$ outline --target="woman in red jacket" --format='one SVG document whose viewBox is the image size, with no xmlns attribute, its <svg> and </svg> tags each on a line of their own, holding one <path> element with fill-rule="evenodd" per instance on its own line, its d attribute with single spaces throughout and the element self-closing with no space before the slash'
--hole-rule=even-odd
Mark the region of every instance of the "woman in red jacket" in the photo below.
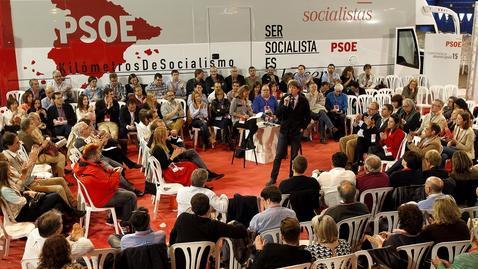
<svg viewBox="0 0 478 269">
<path fill-rule="evenodd" d="M 380 143 L 383 147 L 379 148 L 378 147 L 378 151 L 373 153 L 379 156 L 383 160 L 395 160 L 399 152 L 400 146 L 405 136 L 404 132 L 400 126 L 400 119 L 395 113 L 389 119 L 387 128 L 384 133 L 380 133 Z"/>
<path fill-rule="evenodd" d="M 119 188 L 119 179 L 122 167 L 118 167 L 110 169 L 105 168 L 101 161 L 101 149 L 99 145 L 95 144 L 88 144 L 85 148 L 82 156 L 79 162 L 75 164 L 74 171 L 77 177 L 85 187 L 95 207 L 115 207 L 118 214 L 118 218 L 122 220 L 128 221 L 131 215 L 131 212 L 136 209 L 136 195 L 132 192 Z"/>
</svg>

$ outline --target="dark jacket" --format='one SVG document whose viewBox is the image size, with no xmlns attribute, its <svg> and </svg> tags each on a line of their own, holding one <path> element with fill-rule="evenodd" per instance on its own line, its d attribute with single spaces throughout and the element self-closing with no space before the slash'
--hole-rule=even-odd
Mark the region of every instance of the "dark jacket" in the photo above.
<svg viewBox="0 0 478 269">
<path fill-rule="evenodd" d="M 226 91 L 225 89 L 225 91 L 226 93 L 232 90 L 232 82 L 233 84 L 232 78 L 233 77 L 229 76 L 225 78 Z M 240 75 L 238 75 L 236 79 L 239 82 L 240 86 L 245 85 L 245 80 L 244 76 Z M 250 90 L 252 90 L 251 88 Z"/>
<path fill-rule="evenodd" d="M 402 170 L 397 171 L 393 172 L 390 176 L 390 183 L 392 187 L 396 187 L 414 185 L 421 185 L 425 183 L 425 179 L 423 177 L 421 170 L 402 169 Z"/>
<path fill-rule="evenodd" d="M 257 256 L 252 265 L 252 269 L 272 269 L 290 266 L 292 265 L 310 262 L 312 262 L 312 256 L 309 251 L 305 250 L 303 246 L 292 246 L 283 244 L 269 243 L 264 246 L 264 249 L 257 254 Z"/>
<path fill-rule="evenodd" d="M 258 213 L 259 213 L 259 209 L 257 197 L 253 196 L 244 196 L 239 194 L 235 194 L 233 198 L 229 200 L 227 218 L 227 222 L 234 220 L 239 222 L 244 225 L 248 226 L 252 218 Z"/>
<path fill-rule="evenodd" d="M 268 83 L 272 82 L 271 78 L 267 73 L 263 75 L 261 79 L 263 85 L 264 84 L 270 84 Z M 279 77 L 276 75 L 274 75 L 274 79 L 277 84 L 281 83 L 280 82 Z"/>
<path fill-rule="evenodd" d="M 277 118 L 281 121 L 280 132 L 284 134 L 292 135 L 296 135 L 300 133 L 300 129 L 306 129 L 311 119 L 310 111 L 310 107 L 307 99 L 302 94 L 298 94 L 298 102 L 294 110 L 292 100 L 291 99 L 288 106 L 284 106 L 284 98 L 289 95 L 284 96 L 281 100 L 277 108 L 276 113 Z"/>
<path fill-rule="evenodd" d="M 216 118 L 214 117 L 225 116 L 229 114 L 230 104 L 229 100 L 226 98 L 224 98 L 223 101 L 223 105 L 220 104 L 219 100 L 215 99 L 211 102 L 211 109 L 210 111 L 211 115 L 211 119 L 212 119 Z"/>
<path fill-rule="evenodd" d="M 75 125 L 77 121 L 76 114 L 71 106 L 71 105 L 63 103 L 62 106 L 68 125 L 73 126 Z M 53 128 L 53 119 L 58 119 L 58 110 L 56 106 L 55 105 L 51 105 L 48 109 L 47 113 L 48 117 L 48 125 Z"/>
<path fill-rule="evenodd" d="M 293 176 L 292 178 L 282 181 L 279 186 L 281 193 L 286 194 L 290 194 L 290 198 L 289 198 L 292 208 L 296 213 L 297 217 L 299 221 L 309 221 L 316 215 L 314 210 L 320 208 L 320 190 L 321 188 L 317 180 L 313 178 L 304 176 Z"/>
<path fill-rule="evenodd" d="M 404 119 L 405 119 L 406 123 L 404 124 L 402 129 L 403 129 L 404 132 L 409 133 L 410 131 L 414 131 L 418 129 L 420 126 L 421 119 L 420 118 L 420 113 L 416 111 L 412 111 L 409 115 L 405 115 L 407 114 L 404 112 L 401 114 L 401 118 Z"/>
<path fill-rule="evenodd" d="M 214 91 L 214 85 L 215 83 L 212 77 L 210 76 L 208 76 L 205 80 L 206 84 L 206 88 L 202 90 L 204 91 L 202 92 L 209 94 Z M 225 80 L 223 76 L 219 74 L 217 74 L 217 83 L 218 81 L 221 85 L 221 87 L 225 92 Z"/>
<path fill-rule="evenodd" d="M 148 245 L 131 248 L 127 248 L 117 255 L 115 262 L 115 269 L 141 268 L 146 269 L 166 269 L 170 267 L 168 256 L 168 250 L 166 244 L 155 244 L 151 245 Z"/>
<path fill-rule="evenodd" d="M 95 103 L 95 109 L 96 121 L 97 123 L 101 123 L 105 121 L 105 115 L 109 115 L 111 123 L 112 122 L 119 123 L 119 105 L 117 101 L 113 99 L 113 106 L 108 109 L 107 110 L 106 104 L 104 99 L 101 99 Z"/>
<path fill-rule="evenodd" d="M 207 86 L 205 80 L 203 80 L 197 81 L 196 78 L 192 78 L 187 81 L 186 86 L 187 95 L 190 95 L 194 90 L 196 82 L 200 83 L 203 88 L 203 92 L 206 92 L 207 90 Z"/>
<path fill-rule="evenodd" d="M 119 130 L 121 134 L 126 134 L 127 132 L 126 126 L 129 125 L 130 125 L 131 119 L 131 115 L 129 111 L 127 106 L 126 105 L 122 107 L 121 108 L 119 114 Z M 134 122 L 138 123 L 139 121 L 139 111 L 137 108 L 136 111 L 134 113 Z"/>
</svg>

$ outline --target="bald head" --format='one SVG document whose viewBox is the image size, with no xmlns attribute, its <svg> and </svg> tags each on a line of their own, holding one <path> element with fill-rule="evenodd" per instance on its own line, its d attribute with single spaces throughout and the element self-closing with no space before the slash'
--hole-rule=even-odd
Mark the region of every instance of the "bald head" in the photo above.
<svg viewBox="0 0 478 269">
<path fill-rule="evenodd" d="M 374 155 L 368 155 L 366 159 L 365 158 L 364 166 L 367 172 L 380 172 L 381 170 L 381 164 L 382 166 L 381 160 L 378 156 Z"/>
<path fill-rule="evenodd" d="M 441 193 L 443 189 L 444 184 L 442 180 L 440 178 L 433 176 L 426 179 L 425 186 L 426 191 L 428 188 L 428 192 L 433 193 Z"/>
<path fill-rule="evenodd" d="M 356 188 L 354 184 L 348 181 L 344 181 L 346 180 L 342 181 L 338 187 L 338 192 L 344 203 L 351 203 L 355 201 L 355 198 Z"/>
</svg>

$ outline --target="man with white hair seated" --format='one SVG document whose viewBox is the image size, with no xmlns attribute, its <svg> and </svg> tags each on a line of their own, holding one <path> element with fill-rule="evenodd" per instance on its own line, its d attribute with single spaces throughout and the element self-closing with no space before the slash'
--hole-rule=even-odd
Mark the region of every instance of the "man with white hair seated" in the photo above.
<svg viewBox="0 0 478 269">
<path fill-rule="evenodd" d="M 442 192 L 444 184 L 442 180 L 440 178 L 432 176 L 432 177 L 427 178 L 426 183 L 425 181 L 424 189 L 427 196 L 426 200 L 419 201 L 417 205 L 418 205 L 419 209 L 422 210 L 431 211 L 435 200 L 445 195 Z"/>
<path fill-rule="evenodd" d="M 374 155 L 368 155 L 364 162 L 364 166 L 365 174 L 357 177 L 356 180 L 356 187 L 360 194 L 367 190 L 372 189 L 381 188 L 390 186 L 389 176 L 385 173 L 381 172 L 382 164 L 381 160 L 378 156 Z M 370 210 L 372 207 L 372 200 L 368 196 L 364 203 L 368 206 Z"/>
</svg>

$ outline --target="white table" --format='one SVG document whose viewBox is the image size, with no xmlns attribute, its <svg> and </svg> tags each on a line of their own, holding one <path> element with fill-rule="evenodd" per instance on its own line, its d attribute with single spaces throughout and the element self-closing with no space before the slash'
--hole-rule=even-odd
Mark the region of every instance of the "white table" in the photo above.
<svg viewBox="0 0 478 269">
<path fill-rule="evenodd" d="M 271 126 L 270 125 L 266 126 L 263 122 L 258 122 L 258 126 L 259 128 L 253 138 L 254 144 L 256 146 L 257 162 L 263 164 L 272 163 L 275 157 L 278 138 L 280 126 L 275 124 Z M 254 153 L 252 150 L 247 150 L 245 156 L 246 160 L 255 162 Z"/>
</svg>

